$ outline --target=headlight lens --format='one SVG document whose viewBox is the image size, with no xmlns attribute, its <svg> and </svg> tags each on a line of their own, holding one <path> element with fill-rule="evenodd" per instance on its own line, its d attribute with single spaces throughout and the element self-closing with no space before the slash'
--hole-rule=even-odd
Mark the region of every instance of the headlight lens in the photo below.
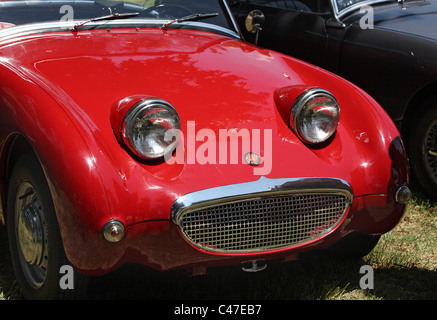
<svg viewBox="0 0 437 320">
<path fill-rule="evenodd" d="M 166 154 L 171 152 L 176 148 L 177 140 L 173 135 L 171 140 L 167 139 L 165 135 L 168 130 L 176 129 L 180 131 L 180 119 L 175 109 L 168 102 L 158 99 L 147 99 L 139 102 L 132 107 L 128 112 L 125 117 L 122 131 L 125 144 L 138 156 L 147 159 L 157 159 L 162 157 Z"/>
<path fill-rule="evenodd" d="M 333 95 L 326 91 L 321 89 L 311 89 L 301 94 L 296 100 L 292 108 L 290 116 L 290 123 L 292 128 L 303 141 L 310 144 L 316 144 L 321 143 L 329 139 L 336 132 L 340 117 L 340 109 L 337 101 Z"/>
</svg>

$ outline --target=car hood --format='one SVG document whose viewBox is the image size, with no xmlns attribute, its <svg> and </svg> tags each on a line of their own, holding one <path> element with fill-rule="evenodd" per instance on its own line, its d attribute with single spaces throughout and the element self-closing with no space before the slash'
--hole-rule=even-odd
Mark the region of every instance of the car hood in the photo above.
<svg viewBox="0 0 437 320">
<path fill-rule="evenodd" d="M 387 131 L 386 122 L 381 121 L 382 109 L 369 102 L 369 98 L 343 79 L 310 65 L 287 56 L 219 35 L 195 30 L 166 30 L 146 29 L 99 30 L 72 32 L 57 32 L 25 36 L 0 43 L 0 54 L 12 65 L 51 95 L 78 129 L 79 133 L 88 146 L 110 197 L 122 208 L 116 181 L 123 181 L 125 192 L 131 193 L 137 190 L 169 194 L 173 200 L 180 195 L 207 188 L 256 180 L 262 175 L 272 178 L 303 177 L 333 177 L 356 183 L 354 190 L 355 194 L 386 193 L 391 177 L 390 165 L 392 160 L 388 158 L 389 146 L 398 134 L 396 130 Z M 122 148 L 115 137 L 110 119 L 111 107 L 123 98 L 139 94 L 166 100 L 175 107 L 181 118 L 181 130 L 185 137 L 184 145 L 188 150 L 190 143 L 200 145 L 207 140 L 204 136 L 188 137 L 188 124 L 194 124 L 197 135 L 205 128 L 218 135 L 221 130 L 259 130 L 261 155 L 271 153 L 269 170 L 257 176 L 251 166 L 240 161 L 235 165 L 202 165 L 198 162 L 178 165 L 151 165 L 136 160 Z M 337 132 L 338 138 L 326 148 L 309 148 L 299 140 L 287 126 L 275 106 L 274 93 L 280 88 L 303 85 L 322 87 L 334 94 L 342 107 L 342 121 Z M 55 141 L 62 141 L 64 133 L 51 133 L 60 135 Z"/>
<path fill-rule="evenodd" d="M 409 34 L 436 40 L 437 38 L 437 1 L 433 0 L 429 0 L 425 1 L 406 1 L 398 3 L 385 4 L 374 7 L 374 19 L 375 27 L 389 29 L 395 31 Z"/>
</svg>

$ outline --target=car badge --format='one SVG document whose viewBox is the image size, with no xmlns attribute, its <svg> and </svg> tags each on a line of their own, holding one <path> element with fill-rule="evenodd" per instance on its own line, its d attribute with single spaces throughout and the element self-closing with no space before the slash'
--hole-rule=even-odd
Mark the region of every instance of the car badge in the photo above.
<svg viewBox="0 0 437 320">
<path fill-rule="evenodd" d="M 247 152 L 249 153 L 246 153 L 244 158 L 246 162 L 250 165 L 254 166 L 258 166 L 261 162 L 261 158 L 258 154 L 251 152 Z"/>
</svg>

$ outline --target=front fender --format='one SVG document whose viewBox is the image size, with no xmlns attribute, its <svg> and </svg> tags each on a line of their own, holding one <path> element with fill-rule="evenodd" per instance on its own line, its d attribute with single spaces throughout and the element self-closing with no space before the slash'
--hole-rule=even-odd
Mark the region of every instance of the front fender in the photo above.
<svg viewBox="0 0 437 320">
<path fill-rule="evenodd" d="M 61 235 L 66 255 L 73 265 L 79 268 L 87 268 L 83 264 L 87 262 L 80 257 L 84 247 L 90 248 L 98 244 L 106 244 L 100 233 L 103 226 L 112 216 L 95 158 L 84 139 L 83 135 L 57 102 L 55 98 L 29 78 L 19 69 L 4 61 L 0 65 L 0 121 L 0 148 L 2 161 L 1 166 L 4 177 L 3 192 L 6 192 L 8 154 L 13 148 L 9 142 L 12 136 L 21 136 L 27 141 L 40 161 L 51 191 Z M 2 199 L 6 199 L 4 193 Z"/>
</svg>

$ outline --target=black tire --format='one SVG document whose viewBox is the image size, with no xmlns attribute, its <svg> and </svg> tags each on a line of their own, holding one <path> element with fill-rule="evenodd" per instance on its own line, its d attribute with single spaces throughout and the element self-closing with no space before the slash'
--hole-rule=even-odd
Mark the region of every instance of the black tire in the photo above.
<svg viewBox="0 0 437 320">
<path fill-rule="evenodd" d="M 412 172 L 413 184 L 423 193 L 437 201 L 437 108 L 429 109 L 428 109 L 419 114 L 414 120 L 412 126 L 409 131 L 408 142 L 408 150 Z M 426 99 L 422 104 L 429 106 L 433 106 L 437 97 L 437 96 Z"/>
<path fill-rule="evenodd" d="M 16 276 L 17 282 L 21 288 L 23 298 L 36 300 L 49 299 L 62 299 L 80 297 L 86 287 L 87 278 L 77 273 L 73 273 L 74 284 L 72 289 L 61 289 L 60 281 L 64 274 L 60 272 L 62 266 L 68 266 L 69 264 L 64 252 L 52 199 L 48 185 L 38 160 L 34 155 L 23 155 L 16 161 L 10 177 L 7 196 L 7 218 L 8 236 L 13 268 Z"/>
</svg>

